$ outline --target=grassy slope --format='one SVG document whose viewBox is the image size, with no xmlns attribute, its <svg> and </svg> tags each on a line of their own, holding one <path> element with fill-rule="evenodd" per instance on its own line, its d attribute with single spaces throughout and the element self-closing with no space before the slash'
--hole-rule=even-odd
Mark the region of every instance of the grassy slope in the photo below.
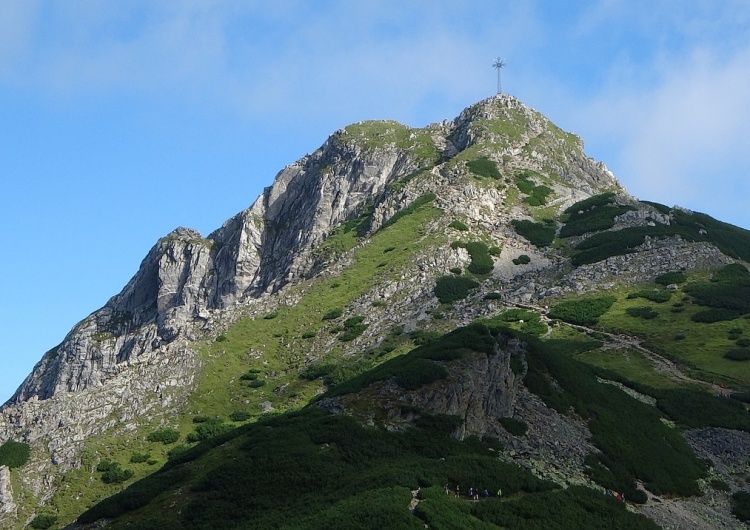
<svg viewBox="0 0 750 530">
<path fill-rule="evenodd" d="M 461 443 L 448 435 L 461 419 L 448 416 L 432 416 L 409 409 L 418 416 L 414 426 L 400 433 L 364 426 L 347 416 L 332 416 L 312 406 L 300 412 L 264 419 L 208 441 L 172 460 L 164 469 L 96 507 L 81 519 L 89 522 L 101 517 L 118 517 L 111 528 L 384 528 L 421 528 L 424 520 L 433 528 L 556 528 L 616 526 L 620 528 L 655 528 L 652 522 L 627 512 L 623 505 L 597 491 L 576 487 L 563 492 L 553 485 L 534 478 L 528 471 L 497 459 L 497 443 L 470 438 Z M 592 341 L 542 341 L 522 336 L 533 343 L 530 360 L 535 375 L 547 370 L 569 393 L 563 406 L 595 407 L 600 417 L 593 423 L 603 448 L 609 447 L 608 437 L 622 437 L 625 444 L 645 430 L 661 430 L 669 443 L 662 445 L 655 439 L 660 462 L 649 466 L 656 472 L 677 465 L 689 470 L 696 464 L 659 420 L 659 415 L 611 386 L 597 384 L 593 374 L 578 366 L 564 353 L 589 348 Z M 492 352 L 491 336 L 507 328 L 501 319 L 492 330 L 480 324 L 458 330 L 405 356 L 398 370 L 408 370 L 410 358 L 457 359 L 469 349 Z M 471 486 L 492 491 L 492 497 L 475 502 L 444 495 L 442 485 L 448 483 L 452 491 L 459 484 L 464 492 Z M 618 429 L 605 419 L 623 414 L 638 418 L 638 429 Z M 635 459 L 626 462 L 621 478 L 604 478 L 608 486 L 629 483 Z M 412 490 L 421 488 L 421 501 L 413 516 L 407 509 Z M 557 399 L 547 388 L 542 395 L 556 403 Z M 494 497 L 498 487 L 504 492 L 501 500 Z"/>
</svg>

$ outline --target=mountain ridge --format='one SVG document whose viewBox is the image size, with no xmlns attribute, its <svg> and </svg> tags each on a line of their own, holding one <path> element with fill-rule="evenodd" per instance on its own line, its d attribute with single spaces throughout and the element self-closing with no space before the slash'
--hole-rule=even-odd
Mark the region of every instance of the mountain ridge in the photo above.
<svg viewBox="0 0 750 530">
<path fill-rule="evenodd" d="M 377 350 L 392 337 L 395 347 L 383 356 L 406 351 L 407 341 L 392 330 L 399 326 L 407 333 L 431 326 L 444 331 L 499 312 L 501 304 L 531 303 L 649 280 L 682 267 L 688 272 L 712 270 L 736 261 L 713 242 L 714 227 L 688 213 L 639 201 L 628 195 L 607 168 L 584 155 L 580 139 L 557 128 L 541 115 L 510 96 L 495 96 L 466 109 L 455 120 L 414 129 L 391 122 L 360 122 L 336 132 L 317 151 L 282 169 L 253 205 L 232 217 L 205 238 L 195 230 L 180 227 L 158 241 L 124 289 L 73 329 L 61 344 L 48 352 L 0 412 L 0 440 L 20 439 L 34 448 L 22 487 L 35 502 L 61 504 L 59 476 L 83 472 L 108 451 L 106 443 L 91 454 L 89 440 L 106 435 L 135 440 L 144 429 L 170 425 L 186 430 L 190 416 L 229 410 L 243 401 L 265 411 L 292 410 L 317 393 L 315 379 L 308 384 L 296 376 L 342 349 L 340 369 L 362 370 L 357 352 Z M 435 302 L 434 280 L 454 270 L 470 270 L 492 246 L 489 270 L 476 275 L 482 290 L 450 305 Z M 610 240 L 589 250 L 576 248 L 597 234 L 624 231 L 638 232 L 633 245 L 612 251 Z M 243 388 L 241 366 L 256 363 L 277 386 L 272 392 Z M 513 222 L 526 221 L 533 230 L 553 230 L 565 244 L 558 248 L 537 243 Z M 330 329 L 320 325 L 323 308 L 340 309 L 352 318 Z M 238 326 L 256 326 L 275 344 L 237 338 L 244 333 Z M 606 247 L 605 259 L 571 266 L 572 261 Z M 297 321 L 290 314 L 304 302 L 312 313 Z M 400 238 L 383 234 L 406 223 L 409 229 Z M 482 296 L 495 292 L 500 302 L 481 302 Z M 206 383 L 227 377 L 224 390 Z M 318 292 L 318 309 L 304 299 Z M 601 197 L 593 206 L 584 205 L 588 197 Z M 12 494 L 0 506 L 15 505 Z M 510 386 L 502 399 L 511 400 Z M 343 283 L 347 293 L 335 293 Z M 467 432 L 483 435 L 472 426 Z"/>
</svg>

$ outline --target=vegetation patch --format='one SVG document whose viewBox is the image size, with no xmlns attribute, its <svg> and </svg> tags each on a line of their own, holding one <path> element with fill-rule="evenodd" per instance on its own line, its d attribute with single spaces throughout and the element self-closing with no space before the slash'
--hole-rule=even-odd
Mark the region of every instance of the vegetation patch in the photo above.
<svg viewBox="0 0 750 530">
<path fill-rule="evenodd" d="M 174 443 L 180 438 L 180 432 L 174 429 L 170 428 L 164 428 L 151 432 L 147 437 L 148 442 L 160 442 L 166 445 Z"/>
<path fill-rule="evenodd" d="M 343 331 L 339 334 L 338 339 L 345 342 L 353 340 L 362 334 L 367 329 L 368 325 L 363 322 L 365 317 L 363 316 L 357 315 L 346 319 L 343 325 Z"/>
<path fill-rule="evenodd" d="M 479 287 L 479 283 L 469 278 L 461 276 L 441 276 L 436 281 L 436 285 L 433 291 L 440 302 L 446 304 L 466 298 L 471 290 Z"/>
<path fill-rule="evenodd" d="M 746 361 L 750 360 L 750 349 L 739 348 L 737 349 L 732 349 L 728 351 L 724 354 L 724 358 L 734 361 Z"/>
<path fill-rule="evenodd" d="M 694 313 L 691 318 L 694 322 L 709 323 L 724 321 L 730 321 L 739 317 L 740 313 L 736 310 L 720 308 L 711 308 Z"/>
<path fill-rule="evenodd" d="M 640 306 L 636 307 L 630 307 L 625 310 L 627 314 L 633 317 L 637 317 L 649 320 L 656 318 L 658 316 L 658 312 L 651 307 L 647 306 Z"/>
<path fill-rule="evenodd" d="M 515 178 L 515 182 L 520 192 L 528 196 L 524 197 L 524 201 L 531 206 L 540 206 L 546 204 L 548 196 L 552 193 L 552 189 L 543 185 L 536 185 L 531 179 L 533 173 L 528 170 L 523 170 L 516 174 Z"/>
<path fill-rule="evenodd" d="M 630 253 L 645 242 L 646 236 L 656 239 L 677 236 L 687 241 L 707 241 L 715 245 L 724 253 L 733 257 L 750 260 L 750 231 L 720 222 L 704 214 L 693 213 L 676 209 L 670 211 L 674 221 L 669 225 L 639 226 L 596 234 L 578 244 L 572 261 L 576 265 L 599 262 L 609 257 Z M 592 210 L 599 210 L 597 214 L 584 212 L 578 215 L 571 215 L 570 220 L 560 231 L 561 238 L 597 230 L 605 230 L 613 226 L 614 218 L 631 207 L 606 206 Z M 627 208 L 619 213 L 615 212 L 616 208 Z M 611 223 L 606 220 L 611 217 Z"/>
<path fill-rule="evenodd" d="M 132 463 L 145 463 L 151 460 L 151 454 L 147 453 L 134 452 L 131 456 L 130 461 Z"/>
<path fill-rule="evenodd" d="M 570 300 L 558 303 L 550 309 L 549 316 L 558 319 L 575 324 L 584 325 L 592 325 L 597 323 L 599 317 L 606 313 L 616 300 L 614 296 L 603 296 L 599 297 L 591 297 L 574 300 Z"/>
<path fill-rule="evenodd" d="M 119 463 L 108 460 L 102 460 L 97 466 L 96 470 L 103 473 L 102 474 L 101 478 L 104 483 L 113 484 L 125 482 L 134 476 L 134 472 L 131 470 L 122 468 Z"/>
<path fill-rule="evenodd" d="M 190 442 L 198 442 L 219 436 L 232 430 L 233 428 L 230 424 L 226 424 L 222 419 L 214 418 L 197 425 L 193 432 L 188 435 L 187 440 Z"/>
<path fill-rule="evenodd" d="M 482 157 L 477 159 L 468 161 L 467 166 L 471 172 L 480 177 L 496 179 L 500 179 L 501 175 L 495 162 L 486 157 Z"/>
<path fill-rule="evenodd" d="M 743 491 L 738 491 L 732 495 L 732 512 L 735 517 L 741 521 L 746 522 L 750 522 L 750 493 Z"/>
<path fill-rule="evenodd" d="M 458 220 L 453 220 L 448 226 L 455 229 L 459 231 L 468 231 L 468 226 L 464 223 L 463 222 Z"/>
<path fill-rule="evenodd" d="M 709 282 L 693 282 L 686 285 L 683 290 L 695 299 L 696 303 L 710 308 L 723 309 L 735 311 L 737 315 L 750 312 L 750 272 L 743 265 L 734 263 L 726 266 L 716 272 Z"/>
<path fill-rule="evenodd" d="M 46 530 L 53 527 L 57 522 L 57 516 L 52 514 L 40 514 L 35 517 L 30 523 L 30 527 L 36 530 Z"/>
<path fill-rule="evenodd" d="M 740 401 L 718 397 L 708 393 L 686 388 L 672 388 L 670 389 L 648 389 L 648 393 L 657 398 L 657 407 L 670 417 L 674 421 L 689 428 L 716 427 L 739 430 L 750 432 L 750 416 Z"/>
<path fill-rule="evenodd" d="M 470 256 L 471 262 L 467 269 L 468 271 L 478 275 L 482 275 L 490 273 L 494 267 L 494 262 L 490 253 L 489 248 L 485 243 L 477 241 L 467 243 L 460 241 L 455 241 L 451 244 L 451 248 L 465 248 Z"/>
<path fill-rule="evenodd" d="M 634 209 L 631 205 L 617 205 L 611 204 L 616 196 L 612 193 L 605 193 L 577 202 L 565 210 L 565 223 L 560 232 L 560 237 L 569 237 L 597 231 L 607 230 L 613 227 L 616 217 Z"/>
<path fill-rule="evenodd" d="M 527 220 L 512 220 L 511 223 L 517 233 L 539 248 L 547 247 L 552 244 L 555 236 L 555 228 L 551 224 L 545 223 L 539 223 Z"/>
<path fill-rule="evenodd" d="M 524 265 L 528 264 L 532 261 L 531 260 L 529 256 L 525 254 L 522 254 L 518 256 L 519 257 L 513 259 L 512 262 L 516 265 Z"/>
<path fill-rule="evenodd" d="M 338 307 L 340 308 L 335 308 L 327 312 L 323 315 L 322 320 L 333 320 L 338 318 L 342 316 L 344 312 L 343 308 Z"/>
<path fill-rule="evenodd" d="M 471 514 L 485 524 L 491 524 L 501 528 L 526 529 L 530 530 L 586 528 L 611 528 L 656 530 L 660 527 L 644 516 L 634 514 L 629 512 L 623 503 L 591 489 L 580 486 L 573 486 L 563 491 L 556 491 L 530 496 L 520 497 L 511 501 L 501 503 L 491 502 L 479 502 L 472 505 Z M 461 524 L 458 518 L 442 528 L 496 528 L 475 524 L 471 526 Z"/>
<path fill-rule="evenodd" d="M 662 303 L 666 302 L 670 300 L 672 296 L 672 292 L 665 290 L 653 289 L 649 290 L 645 289 L 630 293 L 626 298 L 631 299 L 641 298 L 657 303 Z"/>
<path fill-rule="evenodd" d="M 506 431 L 511 434 L 515 436 L 524 436 L 528 430 L 528 426 L 524 421 L 520 420 L 510 417 L 504 417 L 499 419 L 499 422 Z"/>
<path fill-rule="evenodd" d="M 649 490 L 659 493 L 689 496 L 699 494 L 697 479 L 704 477 L 705 469 L 676 430 L 667 427 L 661 420 L 660 410 L 634 399 L 614 386 L 599 384 L 597 377 L 623 380 L 615 374 L 588 366 L 571 358 L 570 354 L 580 350 L 586 343 L 562 339 L 542 341 L 525 336 L 528 347 L 527 359 L 528 371 L 525 381 L 527 388 L 541 397 L 548 405 L 565 414 L 571 407 L 580 415 L 588 420 L 592 443 L 600 450 L 602 454 L 590 454 L 586 461 L 590 477 L 605 488 L 625 493 L 627 499 L 634 502 L 646 502 L 645 495 L 635 486 L 638 480 L 643 481 Z"/>
<path fill-rule="evenodd" d="M 0 465 L 5 465 L 11 469 L 20 467 L 24 465 L 28 462 L 30 455 L 30 446 L 26 443 L 9 440 L 0 446 Z"/>
<path fill-rule="evenodd" d="M 386 221 L 382 224 L 380 231 L 392 225 L 405 216 L 412 214 L 419 208 L 434 201 L 437 196 L 433 193 L 428 193 L 417 198 L 409 205 L 398 211 Z"/>
</svg>

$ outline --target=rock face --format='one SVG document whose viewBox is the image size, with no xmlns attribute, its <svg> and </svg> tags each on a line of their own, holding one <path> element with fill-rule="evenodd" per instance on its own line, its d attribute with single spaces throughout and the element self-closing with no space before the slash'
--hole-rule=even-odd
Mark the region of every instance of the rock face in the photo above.
<svg viewBox="0 0 750 530">
<path fill-rule="evenodd" d="M 17 507 L 14 501 L 9 468 L 6 466 L 0 466 L 0 524 L 2 524 L 4 520 L 8 520 L 16 516 Z"/>
</svg>

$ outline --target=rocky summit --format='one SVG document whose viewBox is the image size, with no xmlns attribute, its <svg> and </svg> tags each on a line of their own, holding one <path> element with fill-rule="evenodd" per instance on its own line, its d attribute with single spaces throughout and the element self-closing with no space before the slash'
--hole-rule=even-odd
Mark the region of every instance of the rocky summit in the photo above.
<svg viewBox="0 0 750 530">
<path fill-rule="evenodd" d="M 467 108 L 455 119 L 415 129 L 390 121 L 360 122 L 335 132 L 319 149 L 281 170 L 256 201 L 206 237 L 189 228 L 177 228 L 154 245 L 129 283 L 103 307 L 83 319 L 37 365 L 0 412 L 0 528 L 14 528 L 434 528 L 743 528 L 749 518 L 750 374 L 750 232 L 693 211 L 635 199 L 602 164 L 584 155 L 583 142 L 509 95 L 498 95 Z"/>
</svg>

